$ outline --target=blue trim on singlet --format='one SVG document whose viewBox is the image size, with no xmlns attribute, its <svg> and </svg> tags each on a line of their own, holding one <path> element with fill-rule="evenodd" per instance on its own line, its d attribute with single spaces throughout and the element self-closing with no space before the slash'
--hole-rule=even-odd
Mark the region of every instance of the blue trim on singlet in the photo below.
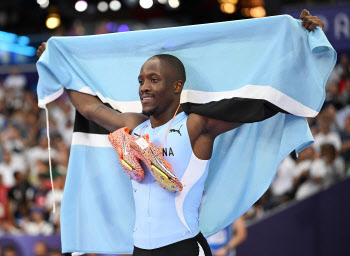
<svg viewBox="0 0 350 256">
<path fill-rule="evenodd" d="M 205 170 L 201 177 L 196 181 L 184 199 L 183 206 L 184 219 L 190 230 L 186 227 L 178 214 L 175 199 L 176 193 L 167 191 L 158 185 L 148 170 L 143 166 L 145 173 L 145 178 L 139 182 L 132 180 L 135 201 L 136 217 L 134 232 L 133 237 L 135 246 L 144 249 L 153 249 L 161 247 L 186 239 L 196 236 L 199 232 L 199 215 L 198 211 L 201 201 L 205 182 L 208 172 L 209 161 L 206 161 Z M 163 156 L 170 164 L 172 170 L 178 179 L 182 179 L 186 171 L 197 171 L 195 170 L 186 170 L 192 158 L 193 153 L 187 129 L 187 121 L 188 115 L 182 112 L 175 117 L 163 147 L 167 149 L 167 156 Z M 143 129 L 142 135 L 149 134 L 150 142 L 160 147 L 162 143 L 171 121 L 171 120 L 165 124 L 156 128 L 152 128 L 150 123 L 145 129 L 148 121 L 144 122 L 134 129 L 131 135 L 140 134 Z"/>
</svg>

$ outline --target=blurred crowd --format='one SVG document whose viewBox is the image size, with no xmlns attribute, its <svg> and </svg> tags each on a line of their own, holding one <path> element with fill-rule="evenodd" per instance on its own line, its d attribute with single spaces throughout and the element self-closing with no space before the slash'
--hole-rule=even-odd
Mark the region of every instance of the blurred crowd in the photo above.
<svg viewBox="0 0 350 256">
<path fill-rule="evenodd" d="M 45 112 L 38 108 L 36 94 L 28 90 L 28 84 L 26 76 L 20 73 L 15 67 L 0 83 L 0 234 L 11 234 L 48 235 L 60 233 L 60 208 L 68 165 L 70 143 L 72 134 L 75 111 L 65 94 L 49 105 L 51 149 L 53 181 L 56 195 L 52 195 L 49 171 Z M 321 190 L 326 189 L 345 178 L 349 175 L 350 159 L 350 68 L 348 55 L 343 54 L 340 58 L 340 62 L 334 69 L 327 83 L 326 101 L 319 115 L 315 118 L 307 119 L 315 139 L 315 143 L 300 153 L 298 158 L 292 154 L 283 161 L 269 190 L 246 214 L 246 219 L 256 219 L 262 217 L 266 212 L 291 200 L 301 200 Z M 51 212 L 54 201 L 56 205 L 56 213 Z M 49 255 L 61 255 L 55 251 Z M 48 250 L 43 244 L 41 249 Z"/>
<path fill-rule="evenodd" d="M 268 212 L 275 209 L 279 206 L 285 206 L 287 201 L 298 200 L 302 200 L 322 190 L 326 189 L 350 175 L 350 69 L 349 56 L 343 53 L 340 57 L 340 62 L 334 68 L 326 85 L 326 97 L 325 102 L 320 112 L 316 118 L 308 118 L 308 122 L 314 138 L 314 144 L 299 153 L 298 157 L 293 153 L 283 160 L 278 169 L 278 171 L 272 184 L 268 190 L 255 204 L 246 214 L 246 219 L 257 219 L 262 217 Z"/>
<path fill-rule="evenodd" d="M 27 90 L 27 78 L 15 68 L 0 84 L 0 234 L 10 234 L 51 235 L 60 232 L 59 214 L 69 157 L 69 148 L 72 132 L 72 127 L 74 115 L 74 109 L 64 97 L 50 105 L 50 126 L 52 167 L 55 193 L 52 195 L 48 162 L 48 141 L 46 131 L 46 123 L 45 112 L 38 108 L 37 98 L 35 94 Z M 57 209 L 55 213 L 51 211 L 55 201 Z"/>
</svg>

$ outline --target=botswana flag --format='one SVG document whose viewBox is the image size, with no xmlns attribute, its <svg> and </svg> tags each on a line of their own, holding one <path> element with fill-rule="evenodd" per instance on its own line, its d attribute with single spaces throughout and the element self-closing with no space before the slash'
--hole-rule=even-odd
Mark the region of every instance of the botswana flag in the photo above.
<svg viewBox="0 0 350 256">
<path fill-rule="evenodd" d="M 314 142 L 305 118 L 317 116 L 325 97 L 324 85 L 336 61 L 336 54 L 320 28 L 310 32 L 301 26 L 301 22 L 288 16 L 274 16 L 276 17 L 153 30 L 80 37 L 53 37 L 48 42 L 47 49 L 37 64 L 40 77 L 38 87 L 39 106 L 43 106 L 59 97 L 65 88 L 97 96 L 102 102 L 121 112 L 142 112 L 138 94 L 138 74 L 143 63 L 153 55 L 165 53 L 175 55 L 183 62 L 186 69 L 187 79 L 182 96 L 182 107 L 188 113 L 195 113 L 227 121 L 247 123 L 238 128 L 222 135 L 216 139 L 199 217 L 200 228 L 204 235 L 208 236 L 227 226 L 248 210 L 268 188 L 281 161 L 294 150 L 298 152 Z M 108 131 L 89 121 L 77 113 L 72 142 L 68 173 L 61 211 L 62 239 L 63 252 L 131 253 L 133 248 L 132 238 L 135 216 L 131 183 L 120 167 L 116 153 L 108 139 Z"/>
</svg>

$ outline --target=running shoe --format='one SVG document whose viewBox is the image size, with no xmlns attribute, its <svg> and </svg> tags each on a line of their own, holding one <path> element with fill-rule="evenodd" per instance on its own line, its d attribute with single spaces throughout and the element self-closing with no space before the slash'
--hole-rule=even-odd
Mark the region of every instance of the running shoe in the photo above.
<svg viewBox="0 0 350 256">
<path fill-rule="evenodd" d="M 182 183 L 177 178 L 171 170 L 171 166 L 164 158 L 162 154 L 162 149 L 149 142 L 149 138 L 148 134 L 140 137 L 131 142 L 131 148 L 132 148 L 141 155 L 144 157 L 140 158 L 146 165 L 149 170 L 151 174 L 159 185 L 163 188 L 171 192 L 182 191 L 183 187 Z"/>
<path fill-rule="evenodd" d="M 141 166 L 139 160 L 140 155 L 136 151 L 129 146 L 135 139 L 132 135 L 130 135 L 128 127 L 124 127 L 117 130 L 110 134 L 108 137 L 113 146 L 116 150 L 119 158 L 120 163 L 125 173 L 132 179 L 138 181 L 142 180 L 145 176 L 144 171 Z"/>
</svg>

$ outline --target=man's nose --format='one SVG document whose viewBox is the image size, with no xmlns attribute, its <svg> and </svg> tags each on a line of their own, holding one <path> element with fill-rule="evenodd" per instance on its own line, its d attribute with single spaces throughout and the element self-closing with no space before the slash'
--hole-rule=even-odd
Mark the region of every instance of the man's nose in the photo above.
<svg viewBox="0 0 350 256">
<path fill-rule="evenodd" d="M 150 91 L 150 83 L 145 81 L 144 83 L 140 88 L 140 90 L 141 92 Z"/>
</svg>

